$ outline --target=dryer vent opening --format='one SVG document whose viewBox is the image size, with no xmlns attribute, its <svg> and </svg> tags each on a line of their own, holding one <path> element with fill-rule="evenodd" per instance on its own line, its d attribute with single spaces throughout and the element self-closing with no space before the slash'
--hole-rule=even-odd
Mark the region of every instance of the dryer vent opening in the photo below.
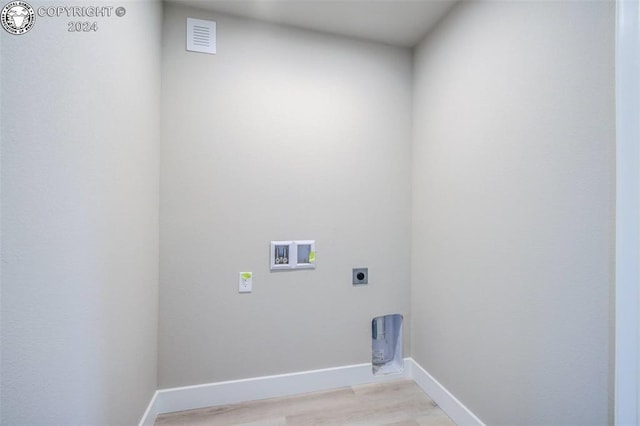
<svg viewBox="0 0 640 426">
<path fill-rule="evenodd" d="M 402 328 L 403 316 L 399 314 L 392 314 L 373 318 L 371 323 L 372 333 L 372 370 L 374 375 L 381 375 L 399 373 L 403 371 L 402 342 Z"/>
</svg>

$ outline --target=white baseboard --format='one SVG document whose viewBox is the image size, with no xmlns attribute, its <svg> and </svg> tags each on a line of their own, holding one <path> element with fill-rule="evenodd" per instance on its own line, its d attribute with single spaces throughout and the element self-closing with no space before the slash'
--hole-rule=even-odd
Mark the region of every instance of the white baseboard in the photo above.
<svg viewBox="0 0 640 426">
<path fill-rule="evenodd" d="M 485 424 L 453 395 L 424 369 L 412 359 L 409 359 L 412 364 L 412 378 L 421 389 L 459 426 L 484 426 Z"/>
<path fill-rule="evenodd" d="M 412 379 L 459 425 L 485 426 L 482 422 L 475 416 L 411 358 L 404 358 L 404 370 L 400 373 L 377 376 L 372 375 L 371 363 L 269 376 L 158 390 L 155 394 L 138 426 L 152 426 L 157 416 L 164 413 L 264 399 L 332 389 L 363 384 L 376 383 L 401 379 Z"/>
<path fill-rule="evenodd" d="M 156 419 L 158 415 L 163 414 L 159 409 L 157 402 L 158 391 L 156 391 L 153 396 L 142 418 L 139 423 L 139 426 L 153 426 Z"/>
</svg>

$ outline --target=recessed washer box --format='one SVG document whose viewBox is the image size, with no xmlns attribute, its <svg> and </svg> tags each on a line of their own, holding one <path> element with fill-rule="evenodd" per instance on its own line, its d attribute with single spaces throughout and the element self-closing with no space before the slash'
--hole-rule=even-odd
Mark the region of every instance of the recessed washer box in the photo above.
<svg viewBox="0 0 640 426">
<path fill-rule="evenodd" d="M 304 269 L 315 269 L 316 259 L 315 240 L 291 240 L 289 241 L 271 241 L 270 248 L 270 260 L 271 270 Z"/>
</svg>

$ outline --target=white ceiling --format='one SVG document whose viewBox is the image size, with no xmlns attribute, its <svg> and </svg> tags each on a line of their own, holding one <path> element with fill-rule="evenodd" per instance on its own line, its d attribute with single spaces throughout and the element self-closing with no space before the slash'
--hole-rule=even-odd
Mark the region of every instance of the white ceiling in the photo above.
<svg viewBox="0 0 640 426">
<path fill-rule="evenodd" d="M 450 8 L 455 4 L 456 0 L 169 0 L 175 3 L 179 3 L 207 10 L 309 29 L 407 47 L 411 47 L 417 44 L 434 24 L 445 15 Z"/>
</svg>

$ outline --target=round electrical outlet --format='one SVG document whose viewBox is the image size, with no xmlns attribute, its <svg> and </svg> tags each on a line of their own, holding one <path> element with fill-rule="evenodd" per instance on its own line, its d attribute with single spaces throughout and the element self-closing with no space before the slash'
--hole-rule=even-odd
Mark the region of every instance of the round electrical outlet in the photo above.
<svg viewBox="0 0 640 426">
<path fill-rule="evenodd" d="M 352 283 L 353 285 L 357 285 L 368 284 L 368 268 L 354 268 L 352 272 Z"/>
</svg>

